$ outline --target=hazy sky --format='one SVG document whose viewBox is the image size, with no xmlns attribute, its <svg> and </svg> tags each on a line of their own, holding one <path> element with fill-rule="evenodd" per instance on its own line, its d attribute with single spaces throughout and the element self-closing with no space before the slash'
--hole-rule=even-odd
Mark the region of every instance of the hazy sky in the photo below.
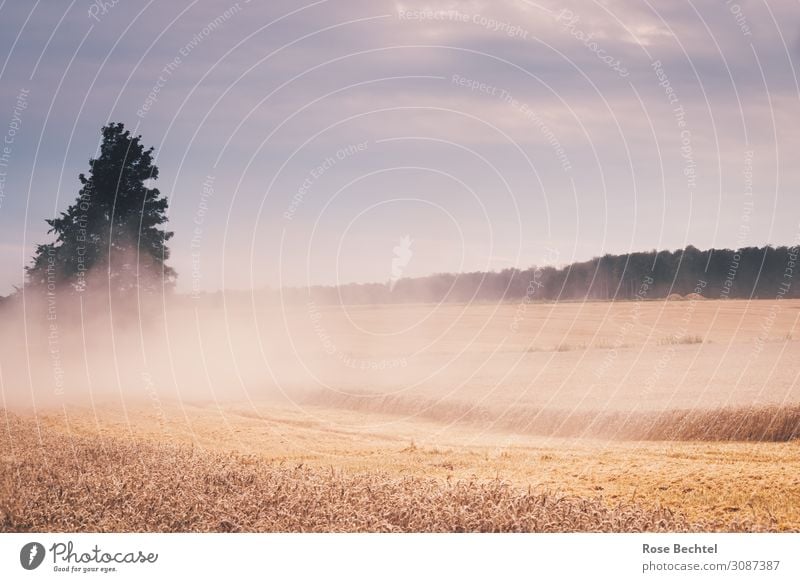
<svg viewBox="0 0 800 582">
<path fill-rule="evenodd" d="M 392 277 L 558 263 L 632 250 L 793 243 L 800 237 L 800 132 L 796 59 L 800 56 L 800 5 L 794 1 L 748 1 L 456 2 L 322 0 L 317 2 L 76 0 L 23 2 L 0 2 L 0 294 L 19 284 L 36 243 L 48 240 L 44 221 L 72 202 L 98 145 L 101 125 L 121 120 L 157 150 L 158 186 L 170 199 L 173 259 L 181 289 L 388 280 Z"/>
</svg>

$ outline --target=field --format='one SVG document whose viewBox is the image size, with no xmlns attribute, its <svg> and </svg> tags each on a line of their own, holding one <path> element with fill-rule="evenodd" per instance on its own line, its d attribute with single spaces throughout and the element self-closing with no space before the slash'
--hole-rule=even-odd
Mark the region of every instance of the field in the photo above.
<svg viewBox="0 0 800 582">
<path fill-rule="evenodd" d="M 0 429 L 0 529 L 13 531 L 800 531 L 800 302 L 685 300 L 600 303 L 368 306 L 347 309 L 311 305 L 281 310 L 282 325 L 276 327 L 274 311 L 249 318 L 245 310 L 225 310 L 226 334 L 212 316 L 173 315 L 172 328 L 192 331 L 173 343 L 164 367 L 150 354 L 143 388 L 140 362 L 118 360 L 111 375 L 103 376 L 95 348 L 84 346 L 80 365 L 93 372 L 91 401 L 77 386 L 56 398 L 46 398 L 41 365 L 33 374 L 35 404 L 7 406 Z M 3 361 L 3 401 L 11 399 L 8 361 Z"/>
</svg>

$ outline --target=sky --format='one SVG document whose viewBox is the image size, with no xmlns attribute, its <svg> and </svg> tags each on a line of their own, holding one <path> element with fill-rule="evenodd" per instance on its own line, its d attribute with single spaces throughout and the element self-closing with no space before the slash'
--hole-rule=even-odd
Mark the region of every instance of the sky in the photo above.
<svg viewBox="0 0 800 582">
<path fill-rule="evenodd" d="M 119 121 L 155 150 L 160 177 L 155 185 L 169 198 L 171 265 L 178 271 L 178 290 L 185 292 L 392 280 L 398 277 L 567 263 L 609 253 L 663 249 L 795 244 L 800 240 L 800 137 L 797 60 L 800 55 L 800 7 L 795 1 L 717 0 L 688 1 L 610 0 L 593 2 L 320 0 L 313 2 L 225 0 L 1 1 L 0 12 L 0 295 L 21 284 L 36 244 L 51 240 L 45 222 L 76 199 L 79 177 L 97 151 L 102 125 Z"/>
</svg>

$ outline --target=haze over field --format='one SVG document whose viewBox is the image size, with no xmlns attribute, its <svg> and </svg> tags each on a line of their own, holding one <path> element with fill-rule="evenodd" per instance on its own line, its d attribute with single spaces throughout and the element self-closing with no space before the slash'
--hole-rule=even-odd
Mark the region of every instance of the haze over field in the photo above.
<svg viewBox="0 0 800 582">
<path fill-rule="evenodd" d="M 486 425 L 511 410 L 640 411 L 799 404 L 796 351 L 800 337 L 800 304 L 795 300 L 771 301 L 704 300 L 700 297 L 681 301 L 661 301 L 353 306 L 250 304 L 223 302 L 217 308 L 184 301 L 169 305 L 162 320 L 157 311 L 141 320 L 113 309 L 113 327 L 107 313 L 49 321 L 29 315 L 26 327 L 8 311 L 3 336 L 2 363 L 6 405 L 52 409 L 63 404 L 151 402 L 156 409 L 162 401 L 240 403 L 270 401 L 303 408 L 313 403 L 369 408 L 371 397 L 391 394 L 401 415 L 425 414 L 426 409 L 445 401 L 486 411 Z M 457 409 L 441 421 L 458 421 Z M 26 329 L 25 343 L 19 343 L 19 329 Z"/>
<path fill-rule="evenodd" d="M 102 531 L 464 531 L 747 531 L 799 529 L 800 395 L 797 391 L 798 301 L 695 301 L 531 304 L 520 314 L 518 305 L 434 305 L 266 308 L 254 319 L 246 306 L 170 312 L 169 325 L 141 330 L 134 325 L 117 333 L 112 346 L 102 341 L 82 347 L 67 330 L 62 337 L 63 395 L 53 381 L 53 363 L 30 337 L 31 375 L 19 374 L 11 362 L 26 355 L 3 338 L 4 397 L 17 399 L 5 412 L 9 454 L 0 459 L 8 469 L 0 490 L 24 486 L 35 509 L 58 485 L 73 502 L 73 513 L 41 512 L 15 502 L 5 505 L 5 528 L 73 530 L 76 519 Z M 117 499 L 107 486 L 113 481 L 143 492 L 123 516 L 103 508 Z M 29 459 L 36 434 L 59 472 L 43 475 Z M 198 512 L 184 502 L 170 502 L 169 509 L 150 499 L 152 486 L 161 498 L 185 499 L 187 489 L 213 511 Z M 88 491 L 62 480 L 79 470 Z M 303 496 L 276 499 L 285 487 Z M 103 323 L 94 321 L 88 329 L 102 337 Z M 32 391 L 6 389 L 34 382 Z M 123 461 L 135 457 L 142 470 Z M 272 323 L 260 337 L 256 327 Z M 35 414 L 25 408 L 36 397 Z"/>
</svg>

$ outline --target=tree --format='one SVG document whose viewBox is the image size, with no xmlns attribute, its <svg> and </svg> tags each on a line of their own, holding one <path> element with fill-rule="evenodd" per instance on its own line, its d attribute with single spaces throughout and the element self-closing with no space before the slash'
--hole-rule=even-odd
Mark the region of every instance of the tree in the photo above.
<svg viewBox="0 0 800 582">
<path fill-rule="evenodd" d="M 168 202 L 157 188 L 148 187 L 148 182 L 158 179 L 158 169 L 153 163 L 153 148 L 145 149 L 141 142 L 141 136 L 132 136 L 122 123 L 112 123 L 102 127 L 102 141 L 99 158 L 89 160 L 89 177 L 81 173 L 79 177 L 82 187 L 76 200 L 58 217 L 46 221 L 56 238 L 55 242 L 38 245 L 31 266 L 27 267 L 28 286 L 49 286 L 79 292 L 91 285 L 105 285 L 114 295 L 124 295 L 134 290 L 154 290 L 164 285 L 172 287 L 176 274 L 165 262 L 170 257 L 166 242 L 174 235 L 160 227 L 167 221 L 166 213 Z"/>
</svg>

